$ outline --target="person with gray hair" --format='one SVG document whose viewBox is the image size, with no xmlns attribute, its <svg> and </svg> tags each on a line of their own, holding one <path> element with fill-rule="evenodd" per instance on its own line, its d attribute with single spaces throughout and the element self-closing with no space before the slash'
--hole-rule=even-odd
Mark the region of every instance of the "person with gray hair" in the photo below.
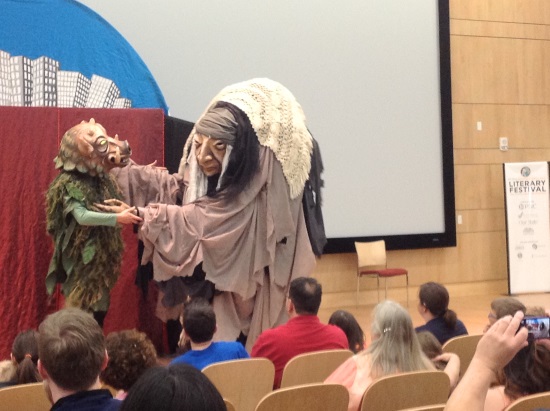
<svg viewBox="0 0 550 411">
<path fill-rule="evenodd" d="M 368 348 L 350 358 L 339 367 L 326 379 L 324 383 L 335 383 L 345 385 L 350 395 L 348 410 L 359 410 L 361 400 L 365 391 L 374 380 L 384 376 L 405 372 L 427 370 L 435 370 L 433 363 L 422 351 L 408 311 L 395 301 L 385 300 L 377 305 L 374 310 L 371 331 L 372 342 Z M 456 354 L 446 353 L 436 359 L 448 362 L 444 371 L 450 376 L 452 387 L 458 381 L 460 361 Z"/>
<path fill-rule="evenodd" d="M 39 356 L 38 369 L 53 404 L 52 410 L 61 411 L 69 410 L 106 411 L 119 410 L 121 401 L 112 398 L 110 391 L 106 389 L 101 389 L 100 372 L 106 368 L 108 359 L 103 331 L 91 314 L 77 308 L 66 308 L 48 316 L 39 326 L 38 347 Z"/>
</svg>

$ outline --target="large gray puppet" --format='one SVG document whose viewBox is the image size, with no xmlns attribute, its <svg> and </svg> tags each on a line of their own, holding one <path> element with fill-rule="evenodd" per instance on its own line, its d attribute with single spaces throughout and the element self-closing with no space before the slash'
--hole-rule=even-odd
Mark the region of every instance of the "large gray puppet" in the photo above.
<svg viewBox="0 0 550 411">
<path fill-rule="evenodd" d="M 163 320 L 179 318 L 186 295 L 184 279 L 192 277 L 201 264 L 205 279 L 215 285 L 213 302 L 218 324 L 217 339 L 234 340 L 242 333 L 247 336 L 247 348 L 251 347 L 260 332 L 286 321 L 285 301 L 288 284 L 295 277 L 311 275 L 315 265 L 315 256 L 308 236 L 302 203 L 304 187 L 309 178 L 314 141 L 307 128 L 302 108 L 289 91 L 280 84 L 268 79 L 255 79 L 226 87 L 214 98 L 196 123 L 185 145 L 178 173 L 171 175 L 158 167 L 133 165 L 115 170 L 118 182 L 129 204 L 137 207 L 138 215 L 144 219 L 138 233 L 145 246 L 141 264 L 153 262 L 154 280 L 158 283 L 161 293 L 158 315 Z M 104 211 L 120 211 L 116 203 L 104 207 Z"/>
</svg>

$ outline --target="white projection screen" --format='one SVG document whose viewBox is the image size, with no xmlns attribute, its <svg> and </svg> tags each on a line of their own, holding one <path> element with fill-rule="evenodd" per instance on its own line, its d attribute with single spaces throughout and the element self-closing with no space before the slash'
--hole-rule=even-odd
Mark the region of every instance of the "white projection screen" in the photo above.
<svg viewBox="0 0 550 411">
<path fill-rule="evenodd" d="M 326 0 L 229 1 L 133 0 L 82 0 L 84 4 L 102 16 L 124 36 L 146 63 L 159 85 L 170 108 L 170 116 L 194 122 L 212 97 L 226 85 L 256 77 L 267 77 L 280 82 L 292 91 L 304 109 L 310 130 L 319 143 L 324 164 L 323 212 L 326 232 L 329 239 L 325 252 L 350 252 L 354 250 L 353 242 L 384 238 L 388 249 L 403 249 L 456 246 L 453 169 L 448 0 L 358 0 L 337 2 Z"/>
</svg>

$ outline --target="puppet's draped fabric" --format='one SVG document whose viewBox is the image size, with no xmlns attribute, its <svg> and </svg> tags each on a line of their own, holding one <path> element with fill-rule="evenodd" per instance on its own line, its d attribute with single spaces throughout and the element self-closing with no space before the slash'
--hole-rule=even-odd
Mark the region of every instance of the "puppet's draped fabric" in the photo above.
<svg viewBox="0 0 550 411">
<path fill-rule="evenodd" d="M 195 267 L 202 262 L 207 279 L 215 284 L 217 290 L 225 291 L 213 299 L 218 321 L 217 339 L 236 339 L 241 331 L 248 335 L 247 348 L 251 346 L 260 332 L 286 321 L 285 301 L 288 284 L 293 278 L 311 275 L 315 261 L 305 225 L 301 195 L 292 199 L 280 164 L 268 147 L 260 147 L 260 170 L 254 177 L 248 187 L 229 203 L 223 200 L 223 196 L 210 197 L 204 196 L 192 203 L 181 205 L 176 204 L 178 198 L 183 198 L 187 176 L 171 175 L 155 167 L 131 165 L 117 171 L 117 178 L 129 204 L 140 207 L 140 215 L 145 219 L 138 233 L 145 247 L 142 263 L 153 262 L 154 278 L 164 292 L 163 305 L 159 311 L 161 318 L 175 318 L 180 312 L 178 297 L 176 277 L 191 276 Z"/>
</svg>

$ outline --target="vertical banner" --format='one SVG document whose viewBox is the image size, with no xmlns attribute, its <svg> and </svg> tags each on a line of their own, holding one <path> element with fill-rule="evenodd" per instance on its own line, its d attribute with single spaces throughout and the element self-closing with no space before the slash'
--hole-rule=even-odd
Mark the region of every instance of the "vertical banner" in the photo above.
<svg viewBox="0 0 550 411">
<path fill-rule="evenodd" d="M 504 176 L 506 211 L 508 265 L 508 286 L 510 294 L 534 292 L 543 292 L 550 291 L 550 224 L 549 189 L 548 185 L 549 175 L 547 162 L 532 162 L 528 163 L 504 163 Z"/>
</svg>

